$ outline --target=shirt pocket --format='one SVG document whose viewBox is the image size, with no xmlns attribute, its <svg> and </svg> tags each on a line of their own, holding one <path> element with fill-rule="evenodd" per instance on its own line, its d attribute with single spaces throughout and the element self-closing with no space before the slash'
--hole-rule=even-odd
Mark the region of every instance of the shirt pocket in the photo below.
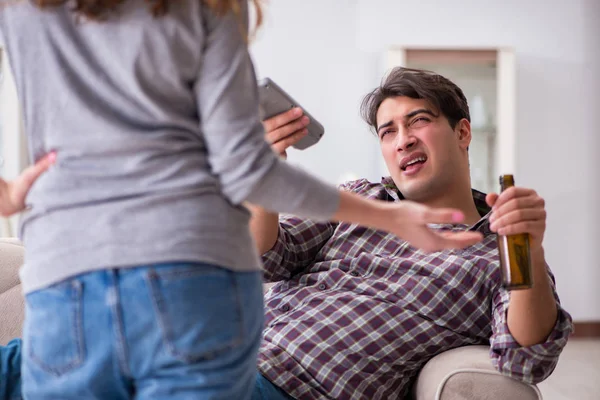
<svg viewBox="0 0 600 400">
<path fill-rule="evenodd" d="M 77 280 L 73 279 L 31 293 L 26 296 L 26 317 L 24 333 L 25 338 L 25 362 L 35 364 L 44 371 L 56 377 L 60 377 L 79 368 L 85 362 L 85 346 L 82 315 L 83 309 L 82 303 L 83 289 L 82 283 Z"/>
</svg>

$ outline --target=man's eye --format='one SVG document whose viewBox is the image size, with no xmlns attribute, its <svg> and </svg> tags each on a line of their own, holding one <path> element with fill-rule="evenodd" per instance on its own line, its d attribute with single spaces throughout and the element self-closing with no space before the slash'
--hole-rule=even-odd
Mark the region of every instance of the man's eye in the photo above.
<svg viewBox="0 0 600 400">
<path fill-rule="evenodd" d="M 380 138 L 383 138 L 386 134 L 391 133 L 393 132 L 390 130 L 384 130 L 386 131 L 382 131 L 380 134 Z"/>
<path fill-rule="evenodd" d="M 414 127 L 417 127 L 422 126 L 430 122 L 430 119 L 429 119 L 425 117 L 418 117 L 412 121 L 410 125 Z"/>
</svg>

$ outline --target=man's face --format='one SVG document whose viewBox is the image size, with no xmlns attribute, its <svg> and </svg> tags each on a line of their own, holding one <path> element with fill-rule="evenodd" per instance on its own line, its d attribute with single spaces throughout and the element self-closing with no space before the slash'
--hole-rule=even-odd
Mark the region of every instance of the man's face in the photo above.
<svg viewBox="0 0 600 400">
<path fill-rule="evenodd" d="M 466 152 L 470 141 L 470 127 L 468 121 L 463 119 L 453 129 L 446 118 L 425 100 L 401 96 L 385 99 L 377 111 L 377 131 L 383 156 L 389 171 L 397 187 L 406 199 L 424 202 L 433 200 L 447 192 L 457 180 L 468 178 L 468 157 Z"/>
</svg>

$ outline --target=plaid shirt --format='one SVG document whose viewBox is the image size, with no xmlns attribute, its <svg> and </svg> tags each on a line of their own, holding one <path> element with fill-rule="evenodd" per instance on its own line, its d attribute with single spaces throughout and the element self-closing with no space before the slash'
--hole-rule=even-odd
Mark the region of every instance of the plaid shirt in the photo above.
<svg viewBox="0 0 600 400">
<path fill-rule="evenodd" d="M 554 277 L 549 271 L 558 308 L 558 320 L 546 342 L 528 347 L 520 347 L 508 330 L 506 316 L 510 294 L 503 289 L 495 235 L 490 231 L 484 194 L 473 190 L 474 200 L 483 218 L 475 225 L 431 225 L 435 230 L 479 230 L 485 235 L 482 242 L 463 250 L 448 250 L 427 254 L 418 250 L 391 234 L 346 223 L 317 222 L 291 217 L 281 217 L 278 239 L 272 250 L 263 255 L 266 281 L 279 281 L 266 295 L 266 322 L 263 342 L 259 357 L 259 371 L 276 385 L 297 399 L 399 399 L 405 397 L 419 371 L 429 359 L 449 349 L 472 344 L 489 344 L 492 364 L 502 373 L 529 383 L 538 383 L 552 372 L 572 330 L 571 316 L 561 308 L 554 287 Z M 400 201 L 401 196 L 390 178 L 385 178 L 380 185 L 361 180 L 344 184 L 343 188 L 373 199 Z"/>
</svg>

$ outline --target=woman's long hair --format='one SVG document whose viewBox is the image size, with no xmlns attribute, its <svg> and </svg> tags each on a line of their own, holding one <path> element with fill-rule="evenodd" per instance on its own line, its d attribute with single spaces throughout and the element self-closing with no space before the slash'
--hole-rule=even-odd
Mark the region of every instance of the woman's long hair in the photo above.
<svg viewBox="0 0 600 400">
<path fill-rule="evenodd" d="M 107 17 L 112 13 L 118 11 L 118 7 L 127 0 L 31 0 L 35 5 L 41 8 L 60 6 L 72 1 L 74 3 L 73 10 L 77 15 L 93 20 L 101 20 Z M 232 13 L 241 19 L 241 12 L 242 2 L 246 0 L 199 0 L 216 14 L 221 16 Z M 170 4 L 177 0 L 145 0 L 148 4 L 150 10 L 154 16 L 158 17 L 167 13 Z M 260 0 L 247 0 L 255 5 L 256 14 L 255 31 L 262 24 L 262 9 L 260 4 Z"/>
</svg>

